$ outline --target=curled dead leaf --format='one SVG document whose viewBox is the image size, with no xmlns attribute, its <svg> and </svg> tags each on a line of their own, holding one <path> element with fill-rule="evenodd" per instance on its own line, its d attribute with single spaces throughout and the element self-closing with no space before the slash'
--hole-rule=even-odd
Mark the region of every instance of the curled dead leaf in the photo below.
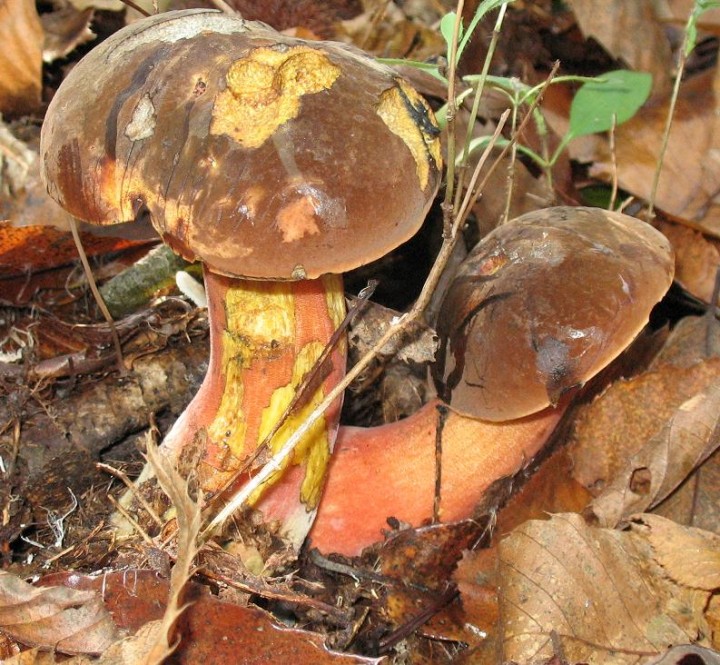
<svg viewBox="0 0 720 665">
<path fill-rule="evenodd" d="M 101 654 L 108 646 L 119 638 L 120 634 L 98 593 L 56 586 L 48 587 L 35 587 L 12 574 L 0 570 L 0 630 L 22 644 L 50 649 L 71 654 L 84 653 Z"/>
</svg>

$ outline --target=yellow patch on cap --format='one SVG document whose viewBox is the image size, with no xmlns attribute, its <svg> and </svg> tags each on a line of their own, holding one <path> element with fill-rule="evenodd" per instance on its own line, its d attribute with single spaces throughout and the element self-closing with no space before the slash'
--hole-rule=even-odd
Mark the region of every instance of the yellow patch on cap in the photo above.
<svg viewBox="0 0 720 665">
<path fill-rule="evenodd" d="M 403 140 L 409 149 L 415 161 L 417 174 L 423 190 L 427 187 L 431 168 L 439 169 L 442 163 L 439 130 L 434 114 L 422 96 L 402 80 L 396 79 L 396 86 L 382 92 L 377 112 L 391 131 Z"/>
<path fill-rule="evenodd" d="M 297 116 L 300 109 L 300 100 L 303 95 L 318 93 L 331 87 L 341 73 L 340 68 L 332 63 L 323 51 L 304 46 L 296 46 L 281 50 L 265 47 L 256 48 L 245 57 L 232 63 L 226 76 L 227 88 L 217 96 L 212 113 L 211 134 L 227 134 L 246 148 L 256 148 L 263 144 L 281 125 Z"/>
</svg>

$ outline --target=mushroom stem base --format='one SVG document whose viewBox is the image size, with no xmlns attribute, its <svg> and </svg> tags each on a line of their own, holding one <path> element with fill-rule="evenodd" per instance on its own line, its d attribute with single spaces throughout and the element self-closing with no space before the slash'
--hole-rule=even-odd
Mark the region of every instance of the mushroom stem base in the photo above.
<svg viewBox="0 0 720 665">
<path fill-rule="evenodd" d="M 310 534 L 311 545 L 326 553 L 334 552 L 352 556 L 360 554 L 363 548 L 382 539 L 384 531 L 389 531 L 387 520 L 390 516 L 415 527 L 431 522 L 435 490 L 436 444 L 441 402 L 434 399 L 407 419 L 374 428 L 341 427 L 318 514 Z M 447 410 L 441 433 L 442 458 L 440 520 L 446 522 L 471 517 L 482 502 L 488 489 L 495 481 L 518 472 L 542 449 L 562 415 L 564 408 L 547 409 L 535 415 L 504 423 L 495 423 L 469 418 Z"/>
<path fill-rule="evenodd" d="M 296 282 L 251 281 L 221 276 L 206 271 L 205 282 L 207 293 L 211 352 L 208 370 L 201 388 L 162 442 L 161 450 L 176 462 L 183 476 L 195 475 L 206 497 L 216 495 L 240 471 L 239 483 L 265 463 L 345 372 L 345 339 L 341 339 L 318 369 L 314 366 L 345 316 L 341 277 L 331 276 Z M 251 499 L 251 507 L 261 512 L 263 524 L 297 550 L 308 532 L 317 508 L 337 430 L 341 403 L 339 399 L 324 415 L 297 448 L 293 457 Z M 313 378 L 301 399 L 295 400 L 299 388 L 312 372 Z M 268 435 L 272 435 L 266 448 L 258 449 Z"/>
</svg>

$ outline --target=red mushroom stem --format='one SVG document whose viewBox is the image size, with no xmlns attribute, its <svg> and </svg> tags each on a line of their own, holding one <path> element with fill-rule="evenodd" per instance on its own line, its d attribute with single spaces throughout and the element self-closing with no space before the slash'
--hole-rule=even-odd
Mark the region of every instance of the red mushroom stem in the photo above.
<svg viewBox="0 0 720 665">
<path fill-rule="evenodd" d="M 565 410 L 561 407 L 545 409 L 539 413 L 509 422 L 491 422 L 470 418 L 443 407 L 447 414 L 442 417 L 439 410 L 443 403 L 435 398 L 405 420 L 370 428 L 342 427 L 339 432 L 322 500 L 310 536 L 310 544 L 324 552 L 334 552 L 351 556 L 358 555 L 363 548 L 381 539 L 388 527 L 387 518 L 393 517 L 414 527 L 429 523 L 432 518 L 435 494 L 436 444 L 439 423 L 442 418 L 441 441 L 442 450 L 440 519 L 444 522 L 470 517 L 490 486 L 499 479 L 515 474 L 543 448 Z"/>
<path fill-rule="evenodd" d="M 343 320 L 345 309 L 341 277 L 330 275 L 318 279 L 293 282 L 250 281 L 222 276 L 206 271 L 211 354 L 207 375 L 197 394 L 165 438 L 162 449 L 176 459 L 197 452 L 200 458 L 197 468 L 201 489 L 210 494 L 217 493 L 244 464 L 284 415 L 306 373 L 310 371 Z M 341 402 L 339 398 L 301 442 L 289 463 L 293 470 L 279 469 L 250 504 L 262 511 L 265 522 L 280 521 L 280 532 L 298 544 L 302 541 L 318 503 L 328 462 L 337 431 Z M 270 442 L 270 452 L 279 447 L 305 416 L 343 376 L 345 369 L 345 341 L 341 340 L 330 355 L 320 386 L 290 414 Z M 285 500 L 264 503 L 262 495 L 275 484 L 274 496 L 282 495 Z"/>
</svg>

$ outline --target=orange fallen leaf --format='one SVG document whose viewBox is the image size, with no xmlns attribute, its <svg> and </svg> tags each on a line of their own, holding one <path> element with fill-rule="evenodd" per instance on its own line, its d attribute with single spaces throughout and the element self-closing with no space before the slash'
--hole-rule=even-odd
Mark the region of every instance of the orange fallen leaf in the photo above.
<svg viewBox="0 0 720 665">
<path fill-rule="evenodd" d="M 78 252 L 70 233 L 46 226 L 28 226 L 16 228 L 6 223 L 0 222 L 0 278 L 53 268 L 78 260 Z M 82 233 L 81 238 L 86 254 L 92 256 L 120 250 L 146 243 L 146 241 L 133 241 L 120 238 L 102 237 L 87 233 Z"/>
<path fill-rule="evenodd" d="M 191 585 L 186 600 L 191 603 L 177 621 L 177 634 L 181 636 L 181 641 L 172 657 L 172 662 L 181 665 L 221 665 L 238 662 L 238 654 L 242 654 L 243 663 L 290 663 L 296 665 L 372 665 L 378 663 L 378 659 L 332 652 L 325 648 L 322 636 L 299 629 L 292 629 L 282 626 L 268 613 L 254 606 L 243 606 L 218 600 L 198 585 Z M 66 573 L 54 575 L 48 578 L 58 584 L 62 581 L 76 588 L 93 589 L 102 593 L 102 597 L 119 626 L 139 635 L 137 640 L 120 640 L 107 649 L 99 665 L 133 665 L 139 661 L 133 659 L 154 639 L 169 591 L 168 582 L 158 576 L 155 571 L 134 569 L 93 576 Z"/>
</svg>

